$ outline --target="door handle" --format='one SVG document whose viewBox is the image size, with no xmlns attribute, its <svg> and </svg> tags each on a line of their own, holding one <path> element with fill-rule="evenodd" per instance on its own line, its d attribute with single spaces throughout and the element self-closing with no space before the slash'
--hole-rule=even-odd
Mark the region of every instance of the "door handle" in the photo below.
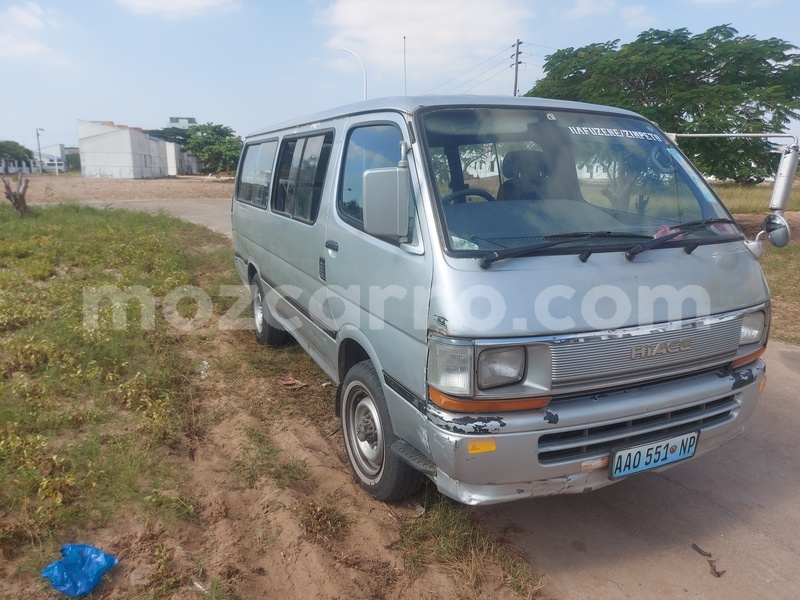
<svg viewBox="0 0 800 600">
<path fill-rule="evenodd" d="M 325 248 L 330 250 L 337 251 L 339 250 L 339 246 L 337 241 L 333 240 L 326 240 L 325 244 Z"/>
</svg>

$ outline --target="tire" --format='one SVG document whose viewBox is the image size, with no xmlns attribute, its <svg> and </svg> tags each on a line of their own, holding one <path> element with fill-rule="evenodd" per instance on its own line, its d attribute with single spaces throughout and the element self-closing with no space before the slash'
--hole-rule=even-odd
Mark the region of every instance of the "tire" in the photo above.
<svg viewBox="0 0 800 600">
<path fill-rule="evenodd" d="M 263 345 L 278 346 L 284 343 L 288 337 L 288 333 L 277 323 L 272 315 L 258 275 L 255 275 L 250 285 L 251 293 L 251 302 L 253 325 L 256 340 Z"/>
<path fill-rule="evenodd" d="M 342 430 L 347 453 L 351 467 L 361 487 L 377 500 L 388 502 L 403 499 L 417 490 L 425 477 L 391 451 L 391 444 L 397 439 L 394 433 L 379 378 L 371 361 L 366 360 L 352 367 L 345 378 L 342 390 Z"/>
</svg>

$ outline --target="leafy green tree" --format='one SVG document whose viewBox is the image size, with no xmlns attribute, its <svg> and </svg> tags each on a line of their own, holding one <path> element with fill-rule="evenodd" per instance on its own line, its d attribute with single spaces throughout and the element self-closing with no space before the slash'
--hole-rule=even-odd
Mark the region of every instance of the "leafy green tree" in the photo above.
<svg viewBox="0 0 800 600">
<path fill-rule="evenodd" d="M 30 161 L 33 157 L 33 152 L 16 142 L 12 141 L 0 141 L 0 159 L 5 159 L 15 161 Z"/>
<path fill-rule="evenodd" d="M 175 127 L 167 127 L 162 129 L 152 130 L 145 130 L 145 133 L 166 141 L 175 143 L 181 146 L 186 146 L 190 138 L 190 133 L 187 128 Z"/>
<path fill-rule="evenodd" d="M 79 153 L 72 154 L 67 154 L 65 158 L 65 166 L 68 171 L 81 171 L 81 162 Z"/>
<path fill-rule="evenodd" d="M 669 31 L 651 29 L 640 34 L 634 42 L 620 46 L 618 40 L 577 48 L 565 48 L 548 56 L 544 66 L 545 75 L 526 95 L 581 101 L 615 106 L 635 111 L 659 124 L 666 131 L 677 133 L 782 133 L 791 119 L 800 117 L 800 54 L 787 42 L 774 38 L 759 40 L 751 36 L 741 36 L 729 25 L 721 25 L 694 36 L 685 29 Z M 777 162 L 766 139 L 712 139 L 682 138 L 680 146 L 705 174 L 744 183 L 755 183 L 774 173 Z"/>
<path fill-rule="evenodd" d="M 203 171 L 209 173 L 231 173 L 235 171 L 242 148 L 242 139 L 236 135 L 233 129 L 227 126 L 208 123 L 201 125 L 194 125 L 189 127 L 189 138 L 185 146 L 187 150 L 197 158 L 203 165 Z"/>
</svg>

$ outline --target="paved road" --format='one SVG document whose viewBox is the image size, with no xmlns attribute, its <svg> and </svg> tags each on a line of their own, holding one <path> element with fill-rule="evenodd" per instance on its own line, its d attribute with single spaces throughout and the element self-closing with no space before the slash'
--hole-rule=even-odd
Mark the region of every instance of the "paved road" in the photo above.
<svg viewBox="0 0 800 600">
<path fill-rule="evenodd" d="M 659 474 L 643 474 L 587 495 L 546 498 L 480 509 L 493 524 L 529 552 L 533 565 L 547 575 L 547 594 L 559 600 L 628 598 L 632 599 L 787 600 L 800 598 L 800 455 L 800 412 L 796 393 L 800 388 L 800 348 L 772 341 L 766 354 L 769 382 L 746 432 L 715 452 Z M 161 210 L 231 236 L 229 199 L 196 199 L 192 200 L 115 202 L 110 205 L 156 212 Z M 720 577 L 713 576 L 709 559 L 692 549 L 692 544 L 711 554 Z"/>
<path fill-rule="evenodd" d="M 510 536 L 530 554 L 534 566 L 547 575 L 547 593 L 558 600 L 627 598 L 751 600 L 800 599 L 800 460 L 795 455 L 800 447 L 800 411 L 798 407 L 800 348 L 772 341 L 766 354 L 769 381 L 747 431 L 715 452 L 658 474 L 644 474 L 586 495 L 554 497 L 491 507 L 486 511 L 495 526 L 514 532 Z M 692 544 L 711 554 L 722 577 L 714 577 L 708 559 L 694 550 Z"/>
</svg>

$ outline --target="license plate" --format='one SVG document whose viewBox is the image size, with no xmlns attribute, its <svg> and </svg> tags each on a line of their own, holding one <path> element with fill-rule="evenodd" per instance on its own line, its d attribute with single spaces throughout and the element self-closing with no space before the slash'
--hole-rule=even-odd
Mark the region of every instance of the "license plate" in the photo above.
<svg viewBox="0 0 800 600">
<path fill-rule="evenodd" d="M 699 436 L 699 431 L 690 433 L 662 440 L 618 450 L 612 453 L 609 468 L 609 479 L 615 479 L 671 464 L 694 456 Z"/>
</svg>

